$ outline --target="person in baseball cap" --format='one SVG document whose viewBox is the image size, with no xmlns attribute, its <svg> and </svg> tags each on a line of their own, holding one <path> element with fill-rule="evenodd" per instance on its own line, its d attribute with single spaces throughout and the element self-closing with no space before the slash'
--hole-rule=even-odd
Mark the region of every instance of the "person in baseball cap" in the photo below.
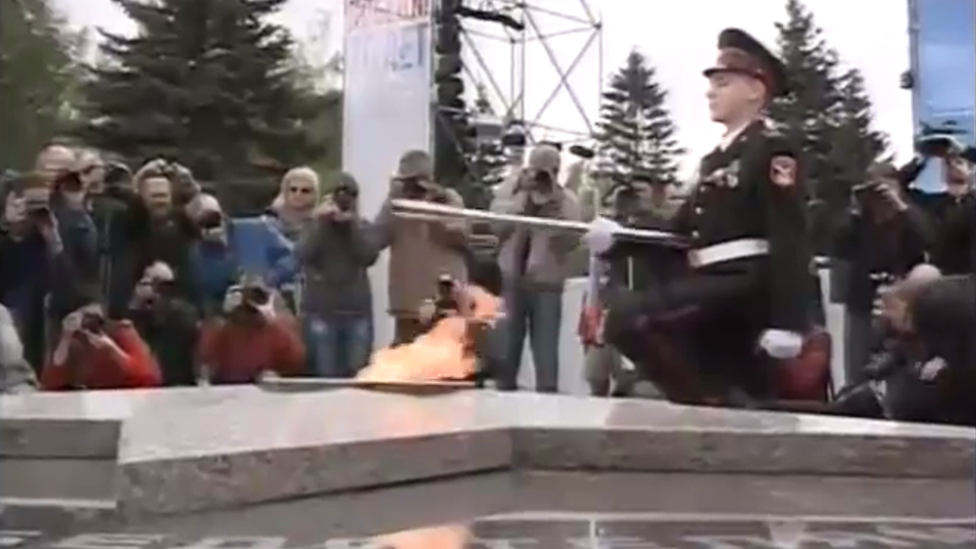
<svg viewBox="0 0 976 549">
<path fill-rule="evenodd" d="M 394 320 L 395 329 L 394 340 L 396 344 L 408 343 L 424 332 L 427 326 L 419 313 L 428 298 L 437 295 L 439 277 L 445 275 L 462 282 L 467 281 L 467 269 L 464 256 L 470 230 L 464 219 L 438 221 L 398 219 L 393 215 L 389 199 L 376 219 L 375 226 L 383 244 L 389 246 L 389 311 Z M 457 208 L 464 208 L 463 199 L 455 190 L 439 184 L 435 178 L 433 161 L 430 154 L 421 150 L 407 150 L 400 158 L 391 179 L 390 199 L 407 199 L 433 202 Z"/>
<path fill-rule="evenodd" d="M 420 150 L 409 150 L 400 157 L 396 170 L 392 176 L 393 182 L 404 198 L 421 199 L 433 192 L 440 192 L 440 188 L 434 181 L 434 168 L 432 158 L 427 152 Z"/>
</svg>

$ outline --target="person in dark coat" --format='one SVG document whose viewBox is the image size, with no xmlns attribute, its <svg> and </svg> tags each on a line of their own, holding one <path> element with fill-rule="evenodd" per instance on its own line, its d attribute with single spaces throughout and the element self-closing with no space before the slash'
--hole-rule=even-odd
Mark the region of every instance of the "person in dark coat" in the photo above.
<svg viewBox="0 0 976 549">
<path fill-rule="evenodd" d="M 926 265 L 936 275 L 927 277 L 911 276 L 894 287 L 884 298 L 883 315 L 906 348 L 911 349 L 911 366 L 895 384 L 889 383 L 889 405 L 891 417 L 899 420 L 954 424 L 976 427 L 976 350 L 976 278 L 972 275 L 938 276 L 938 271 Z"/>
<path fill-rule="evenodd" d="M 698 186 L 677 213 L 669 228 L 688 239 L 687 272 L 661 285 L 636 291 L 622 291 L 609 297 L 605 339 L 633 361 L 639 370 L 672 401 L 737 405 L 768 397 L 772 392 L 766 371 L 756 363 L 757 348 L 778 360 L 799 356 L 812 318 L 811 255 L 806 220 L 806 197 L 795 150 L 784 138 L 768 128 L 761 114 L 771 100 L 787 90 L 783 64 L 752 36 L 738 29 L 727 29 L 720 34 L 718 64 L 704 72 L 709 80 L 708 100 L 712 119 L 726 126 L 726 134 L 719 146 L 700 161 Z M 612 246 L 617 223 L 598 218 L 585 238 L 592 251 L 604 252 Z"/>
<path fill-rule="evenodd" d="M 904 194 L 898 182 L 897 170 L 891 165 L 877 163 L 868 168 L 865 182 L 854 187 L 851 207 L 834 229 L 834 245 L 833 256 L 846 262 L 849 267 L 844 287 L 846 316 L 845 361 L 846 379 L 858 379 L 871 353 L 872 311 L 878 288 L 904 277 L 913 267 L 924 262 L 928 253 L 935 247 L 936 235 L 930 217 Z"/>
</svg>

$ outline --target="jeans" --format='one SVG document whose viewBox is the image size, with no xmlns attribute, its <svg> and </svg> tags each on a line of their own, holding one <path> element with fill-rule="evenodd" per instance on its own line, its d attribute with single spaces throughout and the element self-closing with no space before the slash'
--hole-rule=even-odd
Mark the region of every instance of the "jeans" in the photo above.
<svg viewBox="0 0 976 549">
<path fill-rule="evenodd" d="M 358 371 L 366 365 L 372 352 L 373 326 L 371 318 L 367 316 L 336 316 L 324 318 L 313 315 L 306 315 L 303 326 L 309 364 L 309 370 L 312 375 L 327 378 L 349 378 L 355 376 Z"/>
<path fill-rule="evenodd" d="M 498 376 L 498 387 L 503 390 L 515 390 L 526 336 L 530 337 L 530 348 L 535 369 L 535 386 L 537 392 L 553 393 L 558 392 L 559 372 L 559 344 L 562 310 L 562 290 L 540 290 L 536 288 L 527 288 L 521 285 L 513 285 L 505 289 L 505 306 L 506 316 L 500 327 L 504 330 L 505 348 L 505 370 Z"/>
</svg>

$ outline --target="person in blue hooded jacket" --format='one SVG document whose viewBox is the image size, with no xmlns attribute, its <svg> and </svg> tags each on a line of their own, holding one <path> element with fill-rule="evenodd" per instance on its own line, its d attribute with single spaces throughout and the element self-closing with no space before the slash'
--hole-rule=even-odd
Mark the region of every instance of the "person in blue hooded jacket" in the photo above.
<svg viewBox="0 0 976 549">
<path fill-rule="evenodd" d="M 194 220 L 201 237 L 191 246 L 190 255 L 192 277 L 198 303 L 205 317 L 219 315 L 227 288 L 237 283 L 245 273 L 262 279 L 271 288 L 278 290 L 294 281 L 297 271 L 297 265 L 292 243 L 266 217 L 257 217 L 234 219 L 225 216 L 217 200 L 210 196 L 203 196 Z"/>
</svg>

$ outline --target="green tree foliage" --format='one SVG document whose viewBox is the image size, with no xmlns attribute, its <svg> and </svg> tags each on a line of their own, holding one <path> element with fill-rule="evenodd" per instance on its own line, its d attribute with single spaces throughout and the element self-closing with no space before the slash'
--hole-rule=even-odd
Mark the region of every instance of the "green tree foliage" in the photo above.
<svg viewBox="0 0 976 549">
<path fill-rule="evenodd" d="M 838 53 L 828 45 L 815 21 L 813 13 L 799 0 L 786 0 L 786 22 L 777 23 L 779 53 L 786 66 L 792 91 L 787 96 L 775 99 L 768 113 L 780 130 L 804 152 L 803 165 L 813 204 L 818 204 L 814 224 L 820 227 L 848 205 L 850 187 L 860 181 L 867 166 L 888 148 L 887 136 L 872 128 L 871 102 L 866 92 L 862 75 L 855 69 L 841 70 Z M 829 236 L 826 231 L 817 230 L 816 234 L 826 236 L 817 246 L 823 249 Z"/>
<path fill-rule="evenodd" d="M 158 156 L 171 157 L 190 167 L 199 178 L 222 183 L 269 174 L 277 174 L 291 166 L 308 163 L 323 155 L 324 144 L 313 141 L 308 125 L 328 104 L 327 99 L 300 84 L 295 63 L 295 45 L 289 32 L 267 20 L 287 0 L 114 0 L 138 24 L 138 35 L 129 37 L 103 32 L 103 64 L 93 68 L 93 77 L 87 88 L 89 122 L 82 132 L 87 142 L 139 162 Z"/>
<path fill-rule="evenodd" d="M 0 5 L 0 136 L 0 169 L 8 168 L 22 170 L 30 168 L 39 148 L 65 131 L 73 114 L 72 102 L 78 81 L 79 70 L 72 56 L 80 38 L 67 31 L 47 0 L 1 0 Z"/>
<path fill-rule="evenodd" d="M 677 128 L 666 105 L 667 93 L 656 80 L 655 70 L 640 52 L 632 51 L 628 57 L 624 66 L 611 77 L 608 88 L 603 94 L 597 141 L 598 165 L 610 171 L 609 175 L 617 179 L 625 179 L 636 173 L 646 174 L 662 184 L 678 184 L 679 157 L 687 151 L 680 146 L 676 138 Z"/>
</svg>

